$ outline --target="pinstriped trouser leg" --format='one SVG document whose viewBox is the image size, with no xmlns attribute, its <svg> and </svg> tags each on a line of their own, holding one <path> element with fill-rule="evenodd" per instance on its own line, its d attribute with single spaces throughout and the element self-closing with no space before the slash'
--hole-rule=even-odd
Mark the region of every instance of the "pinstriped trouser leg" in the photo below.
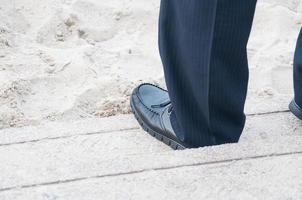
<svg viewBox="0 0 302 200">
<path fill-rule="evenodd" d="M 295 56 L 294 61 L 294 85 L 295 97 L 295 101 L 302 109 L 302 29 L 301 29 L 297 43 L 296 48 Z"/>
<path fill-rule="evenodd" d="M 172 125 L 176 133 L 181 140 L 197 147 L 238 141 L 245 123 L 245 116 L 243 111 L 246 95 L 248 76 L 248 67 L 246 47 L 250 32 L 256 3 L 256 0 L 162 0 L 161 4 L 159 40 L 160 52 L 164 68 L 167 86 L 174 110 L 171 116 Z"/>
</svg>

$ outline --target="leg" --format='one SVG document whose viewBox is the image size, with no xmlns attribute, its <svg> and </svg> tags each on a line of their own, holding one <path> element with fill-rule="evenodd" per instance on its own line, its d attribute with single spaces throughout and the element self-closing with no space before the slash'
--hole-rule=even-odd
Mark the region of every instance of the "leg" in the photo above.
<svg viewBox="0 0 302 200">
<path fill-rule="evenodd" d="M 289 107 L 290 109 L 293 113 L 295 115 L 302 120 L 302 28 L 301 30 L 298 39 L 296 47 L 295 55 L 294 60 L 294 89 L 295 97 L 293 101 L 291 103 Z"/>
<path fill-rule="evenodd" d="M 162 0 L 161 6 L 159 39 L 160 51 L 165 73 L 166 82 L 173 107 L 173 111 L 171 115 L 171 122 L 174 130 L 179 139 L 196 147 L 233 142 L 238 141 L 245 123 L 245 116 L 243 112 L 246 95 L 248 78 L 248 67 L 246 47 L 250 32 L 256 3 L 257 0 Z"/>
<path fill-rule="evenodd" d="M 296 49 L 294 61 L 294 83 L 295 99 L 296 103 L 301 107 L 302 107 L 302 28 L 301 30 L 298 39 L 296 47 Z"/>
</svg>

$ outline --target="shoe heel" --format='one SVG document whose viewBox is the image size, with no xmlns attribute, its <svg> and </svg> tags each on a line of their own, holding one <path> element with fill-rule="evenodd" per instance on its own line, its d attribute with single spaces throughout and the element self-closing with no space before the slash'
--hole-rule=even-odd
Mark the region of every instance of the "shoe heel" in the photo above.
<svg viewBox="0 0 302 200">
<path fill-rule="evenodd" d="M 289 104 L 289 108 L 292 113 L 298 118 L 301 120 L 302 120 L 302 109 L 298 106 L 294 100 L 291 100 L 293 101 Z"/>
</svg>

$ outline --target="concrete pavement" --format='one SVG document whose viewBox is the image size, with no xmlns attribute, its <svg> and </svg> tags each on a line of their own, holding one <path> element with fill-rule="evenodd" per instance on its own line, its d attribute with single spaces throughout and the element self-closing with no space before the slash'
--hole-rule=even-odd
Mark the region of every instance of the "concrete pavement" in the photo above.
<svg viewBox="0 0 302 200">
<path fill-rule="evenodd" d="M 131 115 L 123 115 L 100 119 L 89 119 L 73 122 L 54 122 L 28 127 L 4 129 L 0 131 L 0 199 L 86 199 L 208 199 L 302 199 L 302 122 L 296 119 L 288 112 L 276 112 L 274 113 L 255 114 L 248 116 L 247 125 L 243 135 L 239 143 L 182 151 L 174 151 L 142 131 Z"/>
</svg>

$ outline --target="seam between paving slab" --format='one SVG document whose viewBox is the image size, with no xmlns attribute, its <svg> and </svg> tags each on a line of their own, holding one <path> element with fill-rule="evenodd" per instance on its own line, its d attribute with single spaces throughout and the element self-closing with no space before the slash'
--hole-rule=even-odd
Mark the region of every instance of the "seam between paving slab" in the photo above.
<svg viewBox="0 0 302 200">
<path fill-rule="evenodd" d="M 253 116 L 251 117 L 256 116 L 270 115 L 284 113 L 288 113 L 291 111 L 288 109 L 286 110 L 272 111 L 268 112 L 258 113 L 254 113 L 246 114 L 246 116 Z"/>
<path fill-rule="evenodd" d="M 137 174 L 144 173 L 152 171 L 161 171 L 174 169 L 190 167 L 206 166 L 211 165 L 221 164 L 235 162 L 245 161 L 250 160 L 254 160 L 267 158 L 280 157 L 285 156 L 298 155 L 302 154 L 302 151 L 298 151 L 294 152 L 283 153 L 273 154 L 269 154 L 265 155 L 253 156 L 241 158 L 227 159 L 218 161 L 200 162 L 201 163 L 187 164 L 179 165 L 167 167 L 163 167 L 146 169 L 138 170 L 127 172 L 115 173 L 99 175 L 83 177 L 54 181 L 41 183 L 24 185 L 9 187 L 4 188 L 0 188 L 0 193 L 3 192 L 22 189 L 32 188 L 45 186 L 63 184 L 82 181 L 93 179 L 99 179 L 109 177 L 117 177 L 121 176 Z"/>
<path fill-rule="evenodd" d="M 60 136 L 54 137 L 49 137 L 38 139 L 22 141 L 19 142 L 5 143 L 0 144 L 0 147 L 4 146 L 8 146 L 22 144 L 30 143 L 34 143 L 42 141 L 56 140 L 60 139 L 64 139 L 73 137 L 78 136 L 84 136 L 95 135 L 111 133 L 122 131 L 127 131 L 138 130 L 141 128 L 139 127 L 132 127 L 134 128 L 129 128 L 114 130 L 98 131 L 85 133 L 81 133 L 73 135 Z"/>
<path fill-rule="evenodd" d="M 138 130 L 141 128 L 138 126 L 136 127 L 129 128 L 114 130 L 109 130 L 99 131 L 84 133 L 63 136 L 49 137 L 37 139 L 23 141 L 8 143 L 4 143 L 0 144 L 0 147 L 6 146 L 23 144 L 30 143 L 34 143 L 42 141 L 54 140 L 63 139 L 69 138 L 77 136 L 83 136 L 96 135 L 100 134 L 111 133 L 121 131 L 125 131 Z M 287 113 L 291 111 L 287 110 L 282 110 L 280 111 L 276 111 L 260 113 L 248 114 L 245 116 L 251 116 L 251 117 L 255 116 L 272 115 L 282 113 Z"/>
</svg>

